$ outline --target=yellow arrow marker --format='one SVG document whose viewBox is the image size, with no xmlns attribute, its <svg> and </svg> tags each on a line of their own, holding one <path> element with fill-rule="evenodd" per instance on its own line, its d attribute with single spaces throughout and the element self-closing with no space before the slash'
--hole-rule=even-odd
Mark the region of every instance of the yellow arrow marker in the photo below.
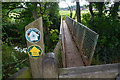
<svg viewBox="0 0 120 80">
<path fill-rule="evenodd" d="M 30 51 L 32 54 L 32 56 L 39 56 L 39 52 L 41 51 L 34 46 Z"/>
</svg>

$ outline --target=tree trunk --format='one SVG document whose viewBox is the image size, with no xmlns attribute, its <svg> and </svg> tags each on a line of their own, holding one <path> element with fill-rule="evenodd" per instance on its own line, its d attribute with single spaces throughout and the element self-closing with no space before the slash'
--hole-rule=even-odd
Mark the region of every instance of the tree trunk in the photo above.
<svg viewBox="0 0 120 80">
<path fill-rule="evenodd" d="M 93 20 L 94 17 L 94 14 L 92 8 L 92 2 L 90 2 L 89 5 L 89 10 L 91 14 Z"/>
<path fill-rule="evenodd" d="M 72 18 L 72 14 L 73 8 L 71 5 L 70 7 L 68 3 L 65 3 L 68 5 L 70 12 L 70 18 Z"/>
<path fill-rule="evenodd" d="M 77 17 L 77 21 L 81 23 L 81 13 L 80 6 L 79 2 L 76 2 L 76 9 Z"/>
<path fill-rule="evenodd" d="M 120 2 L 116 2 L 115 1 L 114 6 L 110 12 L 113 19 L 116 20 L 117 20 L 117 19 L 118 15 L 117 17 L 118 13 L 117 14 L 118 11 Z"/>
<path fill-rule="evenodd" d="M 98 6 L 99 15 L 101 18 L 103 9 L 104 2 L 100 2 L 99 1 Z"/>
<path fill-rule="evenodd" d="M 72 18 L 72 10 L 70 10 L 70 18 Z"/>
<path fill-rule="evenodd" d="M 38 17 L 37 7 L 37 3 L 35 2 L 33 3 L 34 7 L 33 14 L 33 18 L 36 20 Z"/>
<path fill-rule="evenodd" d="M 69 6 L 70 14 L 70 18 L 72 18 L 72 7 Z"/>
</svg>

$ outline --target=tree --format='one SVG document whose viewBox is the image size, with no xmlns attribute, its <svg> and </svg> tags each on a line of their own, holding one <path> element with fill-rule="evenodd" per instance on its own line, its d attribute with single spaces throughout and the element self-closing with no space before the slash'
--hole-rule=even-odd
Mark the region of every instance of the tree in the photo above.
<svg viewBox="0 0 120 80">
<path fill-rule="evenodd" d="M 72 6 L 69 6 L 70 5 L 66 3 L 68 6 L 70 11 L 70 18 L 72 18 L 72 14 L 73 8 Z"/>
<path fill-rule="evenodd" d="M 98 8 L 99 14 L 98 12 L 99 17 L 101 17 L 103 13 L 104 7 L 103 9 L 104 3 L 105 2 L 95 2 L 94 5 L 95 3 L 97 10 Z"/>
<path fill-rule="evenodd" d="M 21 50 L 19 53 L 14 50 L 13 48 L 16 46 L 20 47 L 21 49 L 25 47 L 26 48 L 25 30 L 25 26 L 27 25 L 39 17 L 42 17 L 43 21 L 44 36 L 45 48 L 46 52 L 50 52 L 54 49 L 56 44 L 57 44 L 59 37 L 59 33 L 58 29 L 60 24 L 59 15 L 59 10 L 58 3 L 38 2 L 25 2 L 11 3 L 3 2 L 2 5 L 2 44 L 2 49 L 3 53 L 1 54 L 5 55 L 3 57 L 3 65 L 5 65 L 1 67 L 3 67 L 3 80 L 7 78 L 11 75 L 15 73 L 17 71 L 25 66 L 27 66 L 23 63 L 22 65 L 21 62 L 21 61 L 25 61 L 23 60 L 29 56 L 23 52 L 21 55 Z M 26 61 L 27 65 L 30 64 L 28 62 L 28 61 Z M 9 70 L 6 68 L 10 67 L 10 69 Z M 17 65 L 16 63 L 13 63 L 17 61 Z M 12 47 L 11 45 L 12 42 Z M 7 67 L 6 65 L 7 63 Z M 16 65 L 13 65 L 14 64 Z M 19 65 L 21 66 L 18 66 Z"/>
<path fill-rule="evenodd" d="M 80 6 L 79 2 L 76 2 L 76 11 L 77 17 L 77 21 L 81 23 L 81 13 Z"/>
<path fill-rule="evenodd" d="M 89 10 L 91 14 L 93 20 L 94 17 L 94 13 L 92 9 L 93 7 L 92 6 L 92 2 L 89 2 Z"/>
<path fill-rule="evenodd" d="M 43 19 L 43 24 L 44 22 L 43 26 L 44 28 L 45 39 L 47 39 L 49 35 L 49 30 L 54 29 L 59 29 L 59 22 L 60 24 L 59 16 L 60 18 L 59 14 L 59 10 L 58 3 L 54 3 L 42 2 L 32 2 L 34 3 L 29 2 L 25 2 L 25 3 L 20 2 L 18 3 L 3 3 L 2 7 L 3 9 L 2 8 L 3 15 L 2 13 L 3 18 L 2 16 L 3 22 L 3 29 L 4 29 L 3 33 L 5 32 L 10 37 L 12 37 L 16 35 L 16 39 L 18 39 L 17 42 L 20 43 L 26 44 L 25 38 L 24 33 L 25 35 L 24 28 L 25 26 L 30 23 L 34 20 L 38 18 L 38 17 L 42 17 Z M 3 40 L 6 40 L 5 34 L 3 38 Z M 11 41 L 16 43 L 16 40 L 14 41 L 15 40 Z M 10 32 L 13 32 L 13 34 L 10 34 Z M 14 15 L 10 15 L 12 14 L 14 13 Z M 18 35 L 19 37 L 19 38 L 17 37 Z M 13 25 L 14 22 L 14 27 Z M 11 27 L 8 27 L 9 26 Z M 14 29 L 11 29 L 12 28 Z"/>
<path fill-rule="evenodd" d="M 37 2 L 35 2 L 31 4 L 35 5 L 34 6 L 33 15 L 34 19 L 37 19 L 38 17 L 37 5 Z"/>
<path fill-rule="evenodd" d="M 82 15 L 83 19 L 82 23 L 88 27 L 95 31 L 100 35 L 98 40 L 97 45 L 95 52 L 94 59 L 96 61 L 92 61 L 94 62 L 98 61 L 99 62 L 95 64 L 104 64 L 104 63 L 106 64 L 119 62 L 119 58 L 120 54 L 118 53 L 120 53 L 119 49 L 120 45 L 119 43 L 120 43 L 119 39 L 120 29 L 119 24 L 120 26 L 120 21 L 116 18 L 118 18 L 117 14 L 119 5 L 119 2 L 114 2 L 114 4 L 110 7 L 109 7 L 109 3 L 111 6 L 111 3 L 109 2 L 90 2 L 89 6 L 90 14 L 88 13 Z M 95 9 L 99 11 L 92 12 L 94 11 L 92 9 L 93 5 Z M 92 21 L 90 18 L 91 16 L 93 19 Z M 110 8 L 110 11 L 109 9 Z"/>
</svg>

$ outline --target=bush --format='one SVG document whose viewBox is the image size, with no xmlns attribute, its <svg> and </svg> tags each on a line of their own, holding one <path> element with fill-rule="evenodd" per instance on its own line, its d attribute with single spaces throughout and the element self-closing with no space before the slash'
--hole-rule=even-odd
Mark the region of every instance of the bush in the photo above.
<svg viewBox="0 0 120 80">
<path fill-rule="evenodd" d="M 30 66 L 29 63 L 28 57 L 27 53 L 22 52 L 18 51 L 15 50 L 13 46 L 8 46 L 8 44 L 7 43 L 3 43 L 2 46 L 2 56 L 3 54 L 2 59 L 2 75 L 3 79 L 9 78 L 8 77 L 13 75 L 14 73 L 19 71 L 21 69 L 26 66 Z"/>
<path fill-rule="evenodd" d="M 49 32 L 49 36 L 48 34 L 49 37 L 47 37 L 45 45 L 47 45 L 45 47 L 45 51 L 48 52 L 53 52 L 54 49 L 59 39 L 59 35 L 58 37 L 59 33 L 57 29 L 53 30 L 55 29 L 51 29 Z"/>
<path fill-rule="evenodd" d="M 120 26 L 119 28 L 120 22 L 118 21 L 112 20 L 112 18 L 108 16 L 104 16 L 104 15 L 101 17 L 100 17 L 96 15 L 95 16 L 93 20 L 92 21 L 89 13 L 86 14 L 84 14 L 83 17 L 82 23 L 88 27 L 95 31 L 99 34 L 99 38 L 97 44 L 97 45 L 94 56 L 93 63 L 94 64 L 95 64 L 95 60 L 97 60 L 96 64 L 98 64 L 113 63 L 120 62 L 120 57 L 119 59 L 120 53 L 120 36 L 119 38 L 120 30 Z"/>
</svg>

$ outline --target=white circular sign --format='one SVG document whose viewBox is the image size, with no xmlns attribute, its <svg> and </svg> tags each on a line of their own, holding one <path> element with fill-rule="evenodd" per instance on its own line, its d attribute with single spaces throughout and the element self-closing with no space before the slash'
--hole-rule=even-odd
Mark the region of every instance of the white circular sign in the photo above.
<svg viewBox="0 0 120 80">
<path fill-rule="evenodd" d="M 36 43 L 40 40 L 41 36 L 40 31 L 36 28 L 30 28 L 26 31 L 25 35 L 26 39 L 30 42 L 32 43 Z"/>
</svg>

